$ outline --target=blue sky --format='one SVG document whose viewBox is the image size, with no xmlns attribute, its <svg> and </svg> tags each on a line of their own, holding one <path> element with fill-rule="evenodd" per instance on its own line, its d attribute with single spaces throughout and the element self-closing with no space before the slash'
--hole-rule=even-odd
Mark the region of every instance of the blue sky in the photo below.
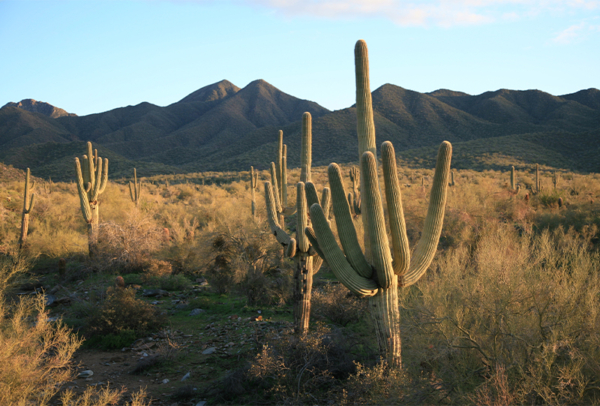
<svg viewBox="0 0 600 406">
<path fill-rule="evenodd" d="M 385 0 L 170 0 L 95 0 L 0 0 L 0 104 L 30 98 L 47 102 L 79 115 L 86 115 L 146 101 L 161 106 L 173 103 L 203 86 L 225 79 L 242 88 L 255 79 L 263 79 L 285 92 L 297 97 L 314 101 L 332 110 L 348 107 L 354 103 L 353 50 L 356 39 L 365 39 L 369 47 L 372 91 L 387 82 L 423 93 L 444 88 L 475 94 L 505 88 L 518 90 L 537 89 L 559 95 L 593 87 L 600 88 L 600 0 L 431 0 L 423 1 Z"/>
</svg>

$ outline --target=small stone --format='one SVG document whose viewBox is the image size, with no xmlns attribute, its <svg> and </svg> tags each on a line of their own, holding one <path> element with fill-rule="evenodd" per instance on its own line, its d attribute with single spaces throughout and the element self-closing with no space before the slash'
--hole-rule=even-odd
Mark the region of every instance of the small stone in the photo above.
<svg viewBox="0 0 600 406">
<path fill-rule="evenodd" d="M 207 355 L 209 355 L 215 353 L 217 351 L 216 347 L 210 347 L 203 351 L 202 354 Z"/>
<path fill-rule="evenodd" d="M 89 370 L 85 370 L 81 372 L 80 372 L 77 377 L 80 378 L 88 378 L 94 375 L 93 371 Z"/>
<path fill-rule="evenodd" d="M 206 403 L 206 401 L 202 401 L 198 402 L 195 406 L 206 406 L 207 401 Z"/>
<path fill-rule="evenodd" d="M 186 373 L 182 378 L 181 381 L 185 381 L 186 380 L 191 376 L 191 372 Z"/>
<path fill-rule="evenodd" d="M 205 312 L 205 310 L 201 309 L 193 309 L 189 314 L 189 316 L 196 316 L 202 313 L 203 312 Z"/>
<path fill-rule="evenodd" d="M 168 379 L 163 379 L 162 382 L 164 384 L 166 384 L 170 382 L 170 380 Z"/>
</svg>

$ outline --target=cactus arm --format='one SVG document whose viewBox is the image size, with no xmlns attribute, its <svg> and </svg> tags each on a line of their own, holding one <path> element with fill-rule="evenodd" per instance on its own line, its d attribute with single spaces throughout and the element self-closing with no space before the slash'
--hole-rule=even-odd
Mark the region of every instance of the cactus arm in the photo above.
<svg viewBox="0 0 600 406">
<path fill-rule="evenodd" d="M 275 207 L 277 213 L 281 213 L 282 211 L 282 207 L 280 203 L 279 196 L 279 192 L 277 184 L 278 180 L 277 179 L 276 168 L 275 163 L 271 162 L 271 169 L 270 167 L 271 175 L 271 183 L 273 191 Z"/>
<path fill-rule="evenodd" d="M 307 200 L 305 190 L 305 186 L 303 182 L 298 182 L 296 186 L 297 192 L 297 237 L 297 243 L 299 251 L 303 253 L 307 253 L 310 246 L 309 241 L 304 232 L 304 229 L 307 227 L 308 223 Z"/>
<path fill-rule="evenodd" d="M 372 263 L 377 273 L 377 278 L 379 285 L 383 288 L 389 288 L 392 284 L 394 276 L 392 265 L 392 259 L 388 241 L 382 201 L 381 197 L 377 172 L 376 158 L 369 150 L 363 154 L 361 161 L 362 176 L 364 189 L 362 195 L 365 200 L 364 212 L 368 212 L 369 224 L 369 228 L 368 233 L 370 237 L 372 254 Z"/>
<path fill-rule="evenodd" d="M 102 171 L 101 184 L 98 190 L 98 194 L 102 194 L 104 191 L 107 185 L 108 181 L 108 166 L 109 162 L 108 158 L 104 158 L 104 163 L 100 166 L 102 167 Z M 102 158 L 98 158 L 99 164 Z"/>
<path fill-rule="evenodd" d="M 290 238 L 290 242 L 287 246 L 286 250 L 285 251 L 287 257 L 292 258 L 296 256 L 297 250 L 297 244 L 295 239 L 294 238 Z"/>
<path fill-rule="evenodd" d="M 305 228 L 305 233 L 311 245 L 311 247 L 317 254 L 321 259 L 325 259 L 325 256 L 319 245 L 316 235 L 313 228 L 309 226 Z"/>
<path fill-rule="evenodd" d="M 430 202 L 422 236 L 416 248 L 410 264 L 409 270 L 398 282 L 403 286 L 409 286 L 417 282 L 426 271 L 430 264 L 436 252 L 442 228 L 445 210 L 448 179 L 450 169 L 452 150 L 450 142 L 444 141 L 439 148 L 432 189 L 431 188 Z"/>
<path fill-rule="evenodd" d="M 283 245 L 287 246 L 291 244 L 290 240 L 291 240 L 290 236 L 282 229 L 279 223 L 275 203 L 275 194 L 273 190 L 270 182 L 264 182 L 265 192 L 265 198 L 267 209 L 267 217 L 270 228 L 272 232 L 275 236 L 278 242 Z"/>
<path fill-rule="evenodd" d="M 92 183 L 92 187 L 90 201 L 93 202 L 97 202 L 100 191 L 100 187 L 102 182 L 102 159 L 97 159 L 98 165 L 95 170 L 96 180 Z"/>
<path fill-rule="evenodd" d="M 95 161 L 93 152 L 92 147 L 92 143 L 88 141 L 87 144 L 87 162 L 89 179 L 88 181 L 92 183 L 92 190 L 94 190 L 95 184 L 96 179 L 95 178 L 96 173 L 95 172 Z"/>
<path fill-rule="evenodd" d="M 320 200 L 317 193 L 316 189 L 313 183 L 309 181 L 305 183 L 305 189 L 307 202 L 309 207 L 316 203 L 317 204 L 321 204 Z"/>
<path fill-rule="evenodd" d="M 347 260 L 337 243 L 328 222 L 325 218 L 321 206 L 314 204 L 310 207 L 310 212 L 314 230 L 318 241 L 318 245 L 325 256 L 325 259 L 339 281 L 355 294 L 362 297 L 374 296 L 378 290 L 377 284 L 372 280 L 361 276 L 355 271 Z"/>
<path fill-rule="evenodd" d="M 348 203 L 346 199 L 346 193 L 344 188 L 340 169 L 337 164 L 333 163 L 328 166 L 328 174 L 333 205 L 333 210 L 336 223 L 338 230 L 338 235 L 348 261 L 360 276 L 367 278 L 372 277 L 372 268 L 367 261 L 361 249 Z"/>
<path fill-rule="evenodd" d="M 328 187 L 324 187 L 322 192 L 321 201 L 321 205 L 326 219 L 329 219 L 330 215 L 331 207 L 331 192 L 329 188 Z"/>
<path fill-rule="evenodd" d="M 129 185 L 130 197 L 133 202 L 135 202 L 136 199 L 135 198 L 134 190 L 133 189 L 132 182 L 129 182 Z"/>
<path fill-rule="evenodd" d="M 86 188 L 84 185 L 82 170 L 80 162 L 78 158 L 75 158 L 75 163 L 77 179 L 77 183 L 80 200 L 81 207 L 84 218 L 87 223 L 91 223 L 92 219 L 92 214 L 88 199 Z M 89 182 L 87 187 L 91 188 L 91 184 Z"/>
<path fill-rule="evenodd" d="M 308 112 L 304 112 L 302 119 L 302 131 L 301 154 L 301 170 L 300 181 L 306 183 L 311 181 L 312 148 L 312 115 Z"/>
<path fill-rule="evenodd" d="M 405 274 L 410 263 L 410 251 L 401 197 L 401 191 L 397 171 L 395 152 L 393 146 L 389 141 L 383 143 L 381 148 L 386 198 L 393 250 L 393 267 L 395 275 L 401 275 Z"/>
</svg>

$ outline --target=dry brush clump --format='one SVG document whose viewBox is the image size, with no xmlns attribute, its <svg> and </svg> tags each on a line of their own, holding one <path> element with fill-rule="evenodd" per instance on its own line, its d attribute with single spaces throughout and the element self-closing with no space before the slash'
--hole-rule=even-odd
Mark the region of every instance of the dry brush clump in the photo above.
<svg viewBox="0 0 600 406">
<path fill-rule="evenodd" d="M 405 330 L 404 344 L 410 348 L 412 367 L 427 372 L 432 379 L 440 379 L 455 401 L 466 402 L 465 393 L 476 397 L 478 403 L 500 404 L 508 389 L 515 403 L 540 404 L 587 404 L 597 399 L 600 370 L 599 335 L 600 319 L 600 276 L 598 272 L 600 258 L 590 241 L 597 231 L 591 228 L 584 233 L 559 228 L 552 232 L 546 230 L 538 234 L 522 233 L 505 224 L 489 224 L 481 233 L 475 245 L 447 251 L 436 260 L 432 274 L 418 285 L 418 290 L 411 290 L 402 296 L 403 322 Z"/>
</svg>

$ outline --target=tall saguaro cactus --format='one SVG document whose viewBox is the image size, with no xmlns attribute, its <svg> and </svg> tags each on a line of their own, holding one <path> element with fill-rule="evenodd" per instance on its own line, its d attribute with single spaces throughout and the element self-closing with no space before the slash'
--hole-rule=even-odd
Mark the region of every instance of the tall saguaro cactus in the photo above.
<svg viewBox="0 0 600 406">
<path fill-rule="evenodd" d="M 97 233 L 99 221 L 99 195 L 103 193 L 106 187 L 108 178 L 108 160 L 106 157 L 103 162 L 102 157 L 98 157 L 97 150 L 93 154 L 91 142 L 87 142 L 87 155 L 83 155 L 81 163 L 79 159 L 75 157 L 75 165 L 80 203 L 84 219 L 88 225 L 88 239 L 90 256 L 94 254 L 95 245 L 97 241 Z"/>
<path fill-rule="evenodd" d="M 141 181 L 138 182 L 136 168 L 134 168 L 134 182 L 129 182 L 129 187 L 131 200 L 134 202 L 136 207 L 140 206 L 139 205 L 139 201 L 141 193 Z"/>
<path fill-rule="evenodd" d="M 314 203 L 323 205 L 325 213 L 329 214 L 330 200 L 330 193 L 328 188 L 324 188 L 322 198 L 319 200 L 314 184 L 306 177 L 310 175 L 311 143 L 310 114 L 304 112 L 303 119 L 301 165 L 302 169 L 309 168 L 301 173 L 301 178 L 296 187 L 296 205 L 295 210 L 297 214 L 296 238 L 293 238 L 286 233 L 283 226 L 283 212 L 287 210 L 281 203 L 277 197 L 279 195 L 276 174 L 277 170 L 275 164 L 271 163 L 271 174 L 272 182 L 265 182 L 265 199 L 267 206 L 267 217 L 271 230 L 279 242 L 284 248 L 284 252 L 286 256 L 293 259 L 296 265 L 294 273 L 294 317 L 296 333 L 303 334 L 309 329 L 313 275 L 318 272 L 323 262 L 322 257 L 315 257 L 316 251 L 312 248 L 304 231 L 309 226 L 308 205 Z M 282 168 L 282 179 L 286 178 L 285 159 L 283 159 Z M 283 151 L 287 150 L 284 145 Z"/>
<path fill-rule="evenodd" d="M 35 185 L 35 181 L 30 183 L 30 168 L 27 168 L 26 172 L 24 190 L 24 198 L 22 216 L 21 232 L 19 240 L 19 250 L 23 248 L 27 238 L 29 223 L 29 215 L 34 207 L 35 201 L 35 194 L 32 193 Z"/>
<path fill-rule="evenodd" d="M 258 182 L 257 184 L 258 178 L 258 171 L 255 171 L 253 167 L 251 165 L 250 178 L 251 200 L 251 212 L 253 217 L 255 217 L 256 211 L 255 192 L 257 188 Z"/>
<path fill-rule="evenodd" d="M 339 247 L 321 206 L 314 204 L 309 208 L 314 229 L 306 228 L 306 233 L 314 248 L 326 261 L 336 276 L 346 287 L 359 296 L 368 298 L 371 316 L 376 332 L 380 353 L 390 366 L 401 366 L 401 344 L 398 299 L 398 287 L 407 287 L 418 281 L 428 268 L 436 252 L 443 222 L 450 169 L 452 147 L 449 142 L 443 142 L 439 149 L 428 211 L 421 238 L 411 257 L 402 206 L 400 185 L 397 172 L 395 153 L 392 144 L 388 142 L 382 143 L 382 160 L 386 199 L 392 246 L 390 250 L 377 171 L 377 163 L 374 144 L 375 136 L 368 84 L 368 60 L 366 42 L 359 40 L 355 49 L 357 93 L 357 108 L 362 207 L 365 241 L 365 253 L 361 250 L 343 185 L 340 168 L 337 164 L 331 164 L 328 170 L 333 206 L 339 237 L 343 250 Z"/>
</svg>

